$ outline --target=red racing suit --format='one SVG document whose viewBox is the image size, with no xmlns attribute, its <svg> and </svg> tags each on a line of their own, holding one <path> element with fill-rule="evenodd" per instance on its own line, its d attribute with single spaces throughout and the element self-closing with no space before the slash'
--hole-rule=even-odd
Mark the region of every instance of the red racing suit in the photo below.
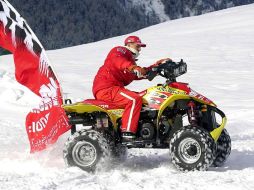
<svg viewBox="0 0 254 190">
<path fill-rule="evenodd" d="M 140 80 L 137 76 L 128 70 L 129 66 L 136 65 L 135 59 L 133 56 L 131 51 L 126 48 L 121 46 L 117 46 L 110 51 L 105 61 L 103 66 L 101 66 L 96 75 L 93 84 L 93 93 L 96 99 L 105 101 L 115 105 L 120 108 L 123 108 L 124 110 L 122 118 L 122 132 L 129 132 L 136 133 L 138 125 L 139 115 L 140 117 L 140 111 L 142 107 L 142 97 L 136 93 L 129 90 L 123 87 L 129 84 L 134 80 Z"/>
</svg>

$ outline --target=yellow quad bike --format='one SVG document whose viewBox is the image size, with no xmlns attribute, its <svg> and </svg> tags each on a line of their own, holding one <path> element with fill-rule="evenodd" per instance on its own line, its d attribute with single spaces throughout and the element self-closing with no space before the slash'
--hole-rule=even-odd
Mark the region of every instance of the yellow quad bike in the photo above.
<svg viewBox="0 0 254 190">
<path fill-rule="evenodd" d="M 231 151 L 231 140 L 228 132 L 224 129 L 226 122 L 226 116 L 211 100 L 191 89 L 187 83 L 176 82 L 177 77 L 187 72 L 187 64 L 181 60 L 180 62 L 175 62 L 169 61 L 154 68 L 148 72 L 147 77 L 150 80 L 159 75 L 165 78 L 166 82 L 150 88 L 140 93 L 143 98 L 143 106 L 140 115 L 138 127 L 137 138 L 131 142 L 122 142 L 120 127 L 123 109 L 119 109 L 105 102 L 96 100 L 87 100 L 73 104 L 65 104 L 64 108 L 69 118 L 69 122 L 72 126 L 71 131 L 71 135 L 65 144 L 64 151 L 64 158 L 66 163 L 70 166 L 76 166 L 87 171 L 94 171 L 100 164 L 105 162 L 109 158 L 123 158 L 128 148 L 169 148 L 170 156 L 173 164 L 181 171 L 206 170 L 211 166 L 221 166 L 227 159 Z"/>
</svg>

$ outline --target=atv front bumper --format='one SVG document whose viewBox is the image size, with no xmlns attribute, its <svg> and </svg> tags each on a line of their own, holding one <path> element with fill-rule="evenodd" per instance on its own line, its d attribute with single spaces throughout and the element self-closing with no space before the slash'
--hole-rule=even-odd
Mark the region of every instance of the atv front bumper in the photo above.
<svg viewBox="0 0 254 190">
<path fill-rule="evenodd" d="M 215 107 L 211 107 L 211 110 L 220 115 L 222 119 L 221 124 L 216 128 L 212 131 L 210 133 L 213 139 L 217 142 L 217 141 L 219 138 L 226 124 L 227 120 L 226 116 L 225 115 L 222 111 Z"/>
</svg>

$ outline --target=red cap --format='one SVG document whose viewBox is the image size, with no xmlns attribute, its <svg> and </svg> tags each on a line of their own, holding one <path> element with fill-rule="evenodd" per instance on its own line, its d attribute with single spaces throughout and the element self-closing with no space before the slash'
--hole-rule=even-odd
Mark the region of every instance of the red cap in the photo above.
<svg viewBox="0 0 254 190">
<path fill-rule="evenodd" d="M 142 43 L 139 37 L 135 36 L 130 36 L 126 38 L 124 42 L 125 46 L 126 45 L 129 43 L 136 43 L 142 47 L 146 47 L 146 44 Z"/>
</svg>

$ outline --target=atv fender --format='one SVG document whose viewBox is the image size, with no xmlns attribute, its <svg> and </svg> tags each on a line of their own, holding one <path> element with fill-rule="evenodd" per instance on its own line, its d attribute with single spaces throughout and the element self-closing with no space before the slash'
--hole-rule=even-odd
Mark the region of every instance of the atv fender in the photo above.
<svg viewBox="0 0 254 190">
<path fill-rule="evenodd" d="M 190 96 L 186 95 L 181 95 L 177 94 L 179 95 L 174 95 L 170 96 L 167 100 L 166 99 L 160 107 L 157 118 L 157 126 L 159 126 L 159 120 L 164 110 L 168 107 L 172 105 L 173 105 L 174 102 L 178 100 L 186 100 L 191 99 Z"/>
<path fill-rule="evenodd" d="M 191 99 L 195 101 L 199 102 L 206 105 L 209 105 L 213 110 L 214 111 L 220 115 L 222 119 L 222 123 L 219 126 L 219 127 L 210 132 L 210 134 L 215 141 L 217 142 L 217 141 L 221 134 L 226 124 L 227 120 L 227 119 L 224 113 L 216 107 L 216 105 L 212 103 L 210 105 L 206 102 L 201 100 L 197 98 L 191 97 L 187 95 L 172 95 L 165 101 L 163 103 L 160 107 L 159 112 L 157 118 L 157 126 L 159 126 L 159 121 L 162 114 L 165 109 L 170 106 L 173 105 L 174 102 L 178 100 L 186 100 Z"/>
<path fill-rule="evenodd" d="M 64 110 L 67 112 L 73 112 L 81 114 L 82 113 L 91 113 L 97 111 L 103 112 L 107 112 L 107 110 L 101 107 L 95 105 L 82 103 L 81 102 L 79 103 L 64 105 L 63 106 Z"/>
<path fill-rule="evenodd" d="M 160 107 L 159 112 L 157 118 L 157 127 L 159 123 L 159 120 L 163 112 L 168 106 L 173 105 L 174 102 L 178 100 L 191 100 L 191 99 L 202 104 L 211 106 L 215 107 L 217 106 L 213 103 L 209 104 L 207 102 L 195 97 L 192 97 L 188 95 L 180 94 L 176 94 L 171 96 L 165 101 L 163 103 Z"/>
<path fill-rule="evenodd" d="M 103 112 L 107 114 L 112 122 L 115 129 L 117 127 L 116 120 L 117 122 L 117 117 L 113 114 L 105 109 L 99 106 L 94 105 L 90 104 L 86 104 L 86 103 L 79 102 L 79 103 L 64 105 L 63 106 L 64 110 L 67 112 L 72 113 L 70 112 L 82 114 L 83 113 L 101 112 Z"/>
</svg>

